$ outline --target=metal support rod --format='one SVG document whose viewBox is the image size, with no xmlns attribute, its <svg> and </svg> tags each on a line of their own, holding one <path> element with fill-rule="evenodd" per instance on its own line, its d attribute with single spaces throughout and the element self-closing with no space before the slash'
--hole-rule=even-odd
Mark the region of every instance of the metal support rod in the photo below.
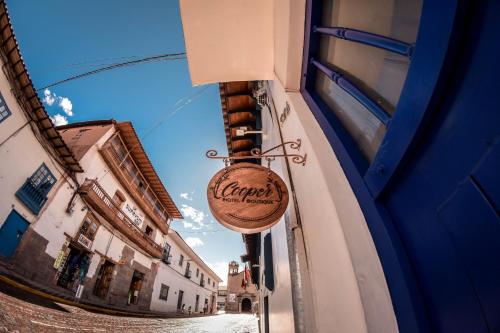
<svg viewBox="0 0 500 333">
<path fill-rule="evenodd" d="M 315 59 L 311 57 L 310 63 L 332 80 L 336 84 L 342 89 L 358 101 L 369 111 L 386 126 L 390 123 L 391 117 L 379 104 L 370 97 L 360 88 L 352 82 L 339 72 L 331 69 Z"/>
<path fill-rule="evenodd" d="M 393 38 L 354 29 L 339 27 L 318 27 L 313 27 L 313 32 L 319 33 L 346 40 L 355 42 L 379 48 L 408 57 L 411 57 L 414 50 L 415 45 L 404 42 Z"/>
<path fill-rule="evenodd" d="M 287 154 L 286 152 L 283 154 L 267 154 L 270 152 L 280 148 L 284 148 L 288 145 L 290 149 L 299 150 L 301 145 L 301 140 L 297 139 L 296 141 L 291 141 L 285 142 L 272 148 L 262 152 L 258 148 L 254 148 L 250 151 L 251 155 L 247 156 L 218 156 L 217 150 L 210 149 L 206 153 L 206 157 L 212 159 L 221 159 L 225 161 L 237 160 L 254 159 L 259 159 L 264 158 L 270 161 L 277 157 L 292 157 L 292 161 L 293 163 L 305 165 L 307 158 L 307 154 L 302 155 L 298 154 Z"/>
</svg>

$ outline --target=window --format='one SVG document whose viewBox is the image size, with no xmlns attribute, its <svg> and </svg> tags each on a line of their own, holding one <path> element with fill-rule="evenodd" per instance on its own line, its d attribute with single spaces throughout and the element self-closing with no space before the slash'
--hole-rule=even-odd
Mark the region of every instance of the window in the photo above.
<svg viewBox="0 0 500 333">
<path fill-rule="evenodd" d="M 113 197 L 113 201 L 119 208 L 126 200 L 126 199 L 124 195 L 120 190 L 116 190 L 114 195 Z"/>
<path fill-rule="evenodd" d="M 91 219 L 93 218 L 87 217 L 82 224 L 80 228 L 80 233 L 84 235 L 91 240 L 94 240 L 96 232 L 97 232 L 98 224 Z"/>
<path fill-rule="evenodd" d="M 44 162 L 29 179 L 28 179 L 16 193 L 16 195 L 34 214 L 38 214 L 44 203 L 46 202 L 48 193 L 55 183 L 56 179 L 45 164 Z"/>
<path fill-rule="evenodd" d="M 213 282 L 212 285 L 215 289 L 215 282 Z"/>
<path fill-rule="evenodd" d="M 4 100 L 3 96 L 0 92 L 0 123 L 11 115 L 11 112 Z"/>
<path fill-rule="evenodd" d="M 313 11 L 322 13 L 317 17 L 311 17 L 308 56 L 303 60 L 308 62 L 305 80 L 302 85 L 310 94 L 316 104 L 331 122 L 338 121 L 350 138 L 346 140 L 351 141 L 358 154 L 369 163 L 373 161 L 397 107 L 410 65 L 417 36 L 423 0 L 393 0 L 389 8 L 369 0 L 352 1 L 346 0 L 312 0 Z"/>
<path fill-rule="evenodd" d="M 187 262 L 185 273 L 185 277 L 189 278 L 191 277 L 190 264 L 191 263 Z"/>
<path fill-rule="evenodd" d="M 200 276 L 199 275 L 199 268 L 197 268 L 196 271 L 196 277 Z"/>
<path fill-rule="evenodd" d="M 153 229 L 149 226 L 146 226 L 145 231 L 145 233 L 148 237 L 152 237 L 153 233 Z"/>
<path fill-rule="evenodd" d="M 79 244 L 90 250 L 98 228 L 98 223 L 94 222 L 90 215 L 88 215 L 84 220 L 81 226 L 77 235 L 77 239 L 76 239 Z"/>
<path fill-rule="evenodd" d="M 200 282 L 200 286 L 204 287 L 205 283 L 204 279 L 204 275 L 205 274 L 201 273 Z"/>
<path fill-rule="evenodd" d="M 159 299 L 164 300 L 166 301 L 168 298 L 169 286 L 162 284 L 161 283 L 161 288 L 159 296 Z"/>
<path fill-rule="evenodd" d="M 184 257 L 181 253 L 179 260 L 179 266 L 183 266 Z"/>
<path fill-rule="evenodd" d="M 209 277 L 207 281 L 208 283 L 209 286 L 211 282 L 211 279 Z"/>
<path fill-rule="evenodd" d="M 166 263 L 167 264 L 171 264 L 171 259 L 170 261 L 171 256 L 170 254 L 171 246 L 167 243 L 166 242 L 163 250 L 163 254 L 162 261 Z"/>
</svg>

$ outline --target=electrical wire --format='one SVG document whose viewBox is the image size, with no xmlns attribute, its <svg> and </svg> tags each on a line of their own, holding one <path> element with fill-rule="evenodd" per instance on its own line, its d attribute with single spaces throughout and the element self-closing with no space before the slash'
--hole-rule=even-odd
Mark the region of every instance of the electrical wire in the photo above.
<svg viewBox="0 0 500 333">
<path fill-rule="evenodd" d="M 131 151 L 140 145 L 142 141 L 143 141 L 152 133 L 157 129 L 167 120 L 172 117 L 182 109 L 198 98 L 209 86 L 204 86 L 199 89 L 194 93 L 186 97 L 179 99 L 174 105 L 174 109 L 169 113 L 165 116 L 156 121 L 150 129 L 146 131 L 140 139 L 138 143 L 133 146 L 129 149 L 126 149 L 126 153 L 124 157 L 119 161 L 121 165 L 126 158 L 130 155 Z M 97 181 L 102 180 L 111 170 L 108 168 L 101 177 L 97 177 Z"/>
<path fill-rule="evenodd" d="M 41 91 L 64 83 L 85 77 L 97 74 L 102 72 L 107 71 L 118 68 L 131 66 L 143 63 L 172 60 L 185 59 L 186 57 L 186 53 L 174 53 L 170 54 L 165 54 L 146 57 L 139 59 L 116 63 L 95 69 L 90 71 L 75 75 L 65 79 L 57 81 L 40 88 L 36 89 L 36 91 Z"/>
</svg>

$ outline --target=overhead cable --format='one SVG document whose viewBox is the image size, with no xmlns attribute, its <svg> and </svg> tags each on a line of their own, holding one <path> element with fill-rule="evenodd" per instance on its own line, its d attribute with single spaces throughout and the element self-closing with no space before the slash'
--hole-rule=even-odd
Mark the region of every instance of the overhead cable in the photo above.
<svg viewBox="0 0 500 333">
<path fill-rule="evenodd" d="M 143 63 L 151 62 L 175 60 L 182 59 L 186 59 L 186 53 L 174 53 L 172 54 L 167 54 L 157 55 L 129 61 L 124 62 L 116 63 L 95 69 L 90 71 L 75 75 L 70 77 L 50 84 L 35 90 L 40 91 L 71 81 L 93 75 L 106 71 L 112 70 L 118 68 L 131 66 Z"/>
</svg>

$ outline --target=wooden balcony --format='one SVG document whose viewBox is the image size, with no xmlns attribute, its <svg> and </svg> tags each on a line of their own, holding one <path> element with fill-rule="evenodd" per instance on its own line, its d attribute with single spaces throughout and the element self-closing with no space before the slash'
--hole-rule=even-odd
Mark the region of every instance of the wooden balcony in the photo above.
<svg viewBox="0 0 500 333">
<path fill-rule="evenodd" d="M 86 180 L 82 186 L 80 193 L 88 204 L 101 215 L 111 224 L 134 243 L 153 257 L 161 259 L 163 256 L 163 248 L 155 242 L 149 237 L 120 210 L 115 204 L 112 199 L 95 180 Z"/>
<path fill-rule="evenodd" d="M 163 233 L 167 235 L 169 226 L 168 223 L 168 219 L 165 213 L 161 212 L 155 207 L 153 203 L 148 201 L 145 197 L 144 189 L 140 190 L 134 182 L 134 178 L 125 169 L 121 167 L 121 160 L 114 149 L 108 143 L 100 150 L 101 154 L 113 173 L 118 179 L 122 185 L 132 197 L 134 200 Z"/>
</svg>

